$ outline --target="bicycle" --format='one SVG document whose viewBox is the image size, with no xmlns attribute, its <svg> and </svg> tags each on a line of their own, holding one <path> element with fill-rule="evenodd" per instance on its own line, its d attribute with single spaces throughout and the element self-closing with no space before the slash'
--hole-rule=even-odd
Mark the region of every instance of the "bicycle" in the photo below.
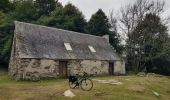
<svg viewBox="0 0 170 100">
<path fill-rule="evenodd" d="M 69 76 L 69 84 L 70 88 L 75 89 L 75 88 L 80 86 L 83 91 L 89 91 L 93 88 L 93 84 L 92 80 L 88 78 L 88 74 L 85 72 L 83 72 L 83 76 L 79 77 L 77 76 L 79 75 L 73 76 Z"/>
</svg>

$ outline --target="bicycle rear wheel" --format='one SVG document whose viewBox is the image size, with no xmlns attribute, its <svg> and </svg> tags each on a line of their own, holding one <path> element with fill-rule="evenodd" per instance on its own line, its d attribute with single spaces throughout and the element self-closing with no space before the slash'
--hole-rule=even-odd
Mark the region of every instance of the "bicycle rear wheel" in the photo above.
<svg viewBox="0 0 170 100">
<path fill-rule="evenodd" d="M 93 83 L 91 79 L 83 79 L 81 82 L 81 89 L 85 91 L 90 91 L 93 87 Z"/>
</svg>

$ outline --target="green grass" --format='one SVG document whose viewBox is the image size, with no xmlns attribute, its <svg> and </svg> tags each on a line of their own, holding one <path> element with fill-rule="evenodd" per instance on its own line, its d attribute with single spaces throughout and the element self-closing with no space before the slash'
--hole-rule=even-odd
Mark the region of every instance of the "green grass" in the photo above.
<svg viewBox="0 0 170 100">
<path fill-rule="evenodd" d="M 95 82 L 94 81 L 94 85 L 93 90 L 89 91 L 90 92 L 83 91 L 79 88 L 78 88 L 71 90 L 75 93 L 76 97 L 72 98 L 73 99 L 67 98 L 62 95 L 65 90 L 69 89 L 69 87 L 66 79 L 50 80 L 43 80 L 38 82 L 24 81 L 16 81 L 9 77 L 6 70 L 0 70 L 0 100 L 170 100 L 170 78 L 166 77 L 157 77 L 151 76 L 147 77 L 127 76 L 113 76 L 95 77 L 95 79 L 115 79 L 120 81 L 124 83 L 121 85 L 117 85 L 103 84 Z M 160 95 L 161 96 L 157 97 L 151 92 L 153 91 L 157 91 Z"/>
</svg>

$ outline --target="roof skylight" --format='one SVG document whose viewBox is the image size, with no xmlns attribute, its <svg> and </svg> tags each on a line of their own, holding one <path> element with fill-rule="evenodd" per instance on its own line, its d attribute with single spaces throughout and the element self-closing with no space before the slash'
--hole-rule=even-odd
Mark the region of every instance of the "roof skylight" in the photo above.
<svg viewBox="0 0 170 100">
<path fill-rule="evenodd" d="M 71 51 L 72 49 L 71 45 L 69 44 L 71 43 L 64 43 L 64 45 L 66 49 L 66 50 Z"/>
<path fill-rule="evenodd" d="M 96 52 L 96 51 L 93 46 L 89 45 L 88 44 L 88 48 L 89 48 L 91 52 Z"/>
</svg>

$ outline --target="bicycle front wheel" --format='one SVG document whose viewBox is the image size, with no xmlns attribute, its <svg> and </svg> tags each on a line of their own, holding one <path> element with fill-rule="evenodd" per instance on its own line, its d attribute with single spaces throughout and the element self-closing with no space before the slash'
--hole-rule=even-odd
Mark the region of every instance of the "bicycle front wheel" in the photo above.
<svg viewBox="0 0 170 100">
<path fill-rule="evenodd" d="M 72 89 L 76 88 L 77 84 L 77 82 L 69 82 L 69 85 L 71 89 Z"/>
<path fill-rule="evenodd" d="M 81 89 L 85 91 L 90 91 L 93 87 L 93 83 L 91 79 L 83 79 L 81 82 Z"/>
</svg>

